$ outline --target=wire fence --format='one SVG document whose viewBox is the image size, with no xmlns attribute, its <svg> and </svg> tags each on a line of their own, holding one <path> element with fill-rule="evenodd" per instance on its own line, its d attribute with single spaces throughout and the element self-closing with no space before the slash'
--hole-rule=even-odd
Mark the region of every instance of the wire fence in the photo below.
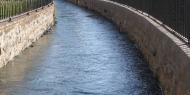
<svg viewBox="0 0 190 95">
<path fill-rule="evenodd" d="M 53 2 L 53 0 L 0 0 L 0 20 L 12 17 L 13 16 L 26 12 L 42 7 L 49 4 Z"/>
<path fill-rule="evenodd" d="M 166 25 L 170 27 L 180 34 L 184 37 L 188 39 L 189 42 L 190 40 L 190 11 L 189 13 L 190 5 L 190 0 L 111 0 L 114 1 L 119 2 L 125 4 L 126 4 L 132 7 L 145 12 L 156 18 L 161 21 Z"/>
</svg>

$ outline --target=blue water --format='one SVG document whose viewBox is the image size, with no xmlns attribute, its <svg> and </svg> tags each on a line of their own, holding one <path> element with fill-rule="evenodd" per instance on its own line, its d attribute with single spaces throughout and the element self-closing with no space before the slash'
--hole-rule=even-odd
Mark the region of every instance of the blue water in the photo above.
<svg viewBox="0 0 190 95">
<path fill-rule="evenodd" d="M 120 33 L 114 25 L 110 22 L 98 15 L 90 11 L 78 7 L 63 0 L 55 0 L 56 8 L 56 24 L 53 31 L 44 36 L 38 41 L 34 45 L 34 46 L 24 51 L 21 55 L 17 56 L 13 62 L 11 62 L 5 67 L 0 70 L 0 95 L 161 95 L 161 90 L 157 82 L 149 68 L 147 63 L 143 59 L 133 43 L 129 41 L 125 33 Z"/>
</svg>

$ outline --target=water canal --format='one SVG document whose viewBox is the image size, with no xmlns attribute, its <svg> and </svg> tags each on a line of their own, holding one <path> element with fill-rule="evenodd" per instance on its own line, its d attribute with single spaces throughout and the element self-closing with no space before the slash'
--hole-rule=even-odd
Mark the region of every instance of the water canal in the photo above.
<svg viewBox="0 0 190 95">
<path fill-rule="evenodd" d="M 151 72 L 147 64 L 143 59 L 133 43 L 132 43 L 127 39 L 126 34 L 118 32 L 117 28 L 111 23 L 100 16 L 97 15 L 90 11 L 78 7 L 63 0 L 56 0 L 56 23 L 54 31 L 43 37 L 30 48 L 24 51 L 21 55 L 17 56 L 13 62 L 11 62 L 6 66 L 0 70 L 0 95 L 161 95 L 161 91 L 156 81 L 153 77 Z"/>
</svg>

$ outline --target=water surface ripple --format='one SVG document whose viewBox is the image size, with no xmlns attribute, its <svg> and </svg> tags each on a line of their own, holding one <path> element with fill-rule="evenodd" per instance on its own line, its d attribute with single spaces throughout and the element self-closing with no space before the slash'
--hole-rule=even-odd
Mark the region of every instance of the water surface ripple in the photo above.
<svg viewBox="0 0 190 95">
<path fill-rule="evenodd" d="M 56 23 L 54 31 L 46 35 L 33 45 L 35 46 L 28 49 L 19 56 L 16 57 L 14 61 L 10 63 L 5 67 L 0 70 L 0 95 L 161 95 L 161 91 L 156 81 L 152 76 L 152 74 L 147 64 L 140 55 L 134 44 L 130 42 L 124 33 L 120 33 L 114 25 L 100 16 L 97 15 L 90 11 L 78 7 L 63 0 L 55 0 L 56 6 Z"/>
</svg>

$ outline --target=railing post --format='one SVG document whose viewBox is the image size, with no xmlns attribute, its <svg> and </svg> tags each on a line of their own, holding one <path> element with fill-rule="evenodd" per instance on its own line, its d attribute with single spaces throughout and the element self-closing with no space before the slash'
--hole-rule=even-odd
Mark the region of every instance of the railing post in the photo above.
<svg viewBox="0 0 190 95">
<path fill-rule="evenodd" d="M 37 12 L 38 11 L 37 9 L 41 7 L 43 10 L 44 6 L 50 6 L 50 4 L 53 4 L 53 0 L 0 0 L 0 20 L 4 19 L 8 19 L 8 21 L 11 21 L 12 20 L 12 16 L 13 16 L 26 12 L 28 12 L 27 15 L 29 15 L 29 12 L 29 11 L 34 10 Z"/>
</svg>

